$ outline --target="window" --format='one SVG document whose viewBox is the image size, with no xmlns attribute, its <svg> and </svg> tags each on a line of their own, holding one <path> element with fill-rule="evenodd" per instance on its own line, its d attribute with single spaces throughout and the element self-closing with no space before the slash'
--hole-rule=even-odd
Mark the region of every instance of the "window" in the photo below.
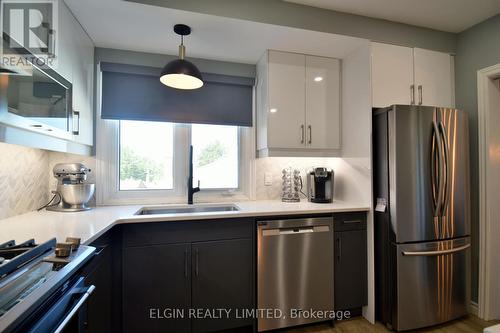
<svg viewBox="0 0 500 333">
<path fill-rule="evenodd" d="M 120 121 L 119 189 L 123 191 L 131 190 L 162 189 L 166 190 L 173 189 L 173 163 L 174 125 L 170 123 L 135 121 Z"/>
<path fill-rule="evenodd" d="M 191 143 L 193 146 L 193 175 L 194 187 L 199 181 L 201 189 L 235 189 L 239 187 L 239 150 L 238 127 L 232 126 L 208 125 L 201 125 L 195 124 L 191 126 Z"/>
<path fill-rule="evenodd" d="M 98 195 L 98 204 L 152 203 L 185 202 L 187 193 L 186 182 L 188 175 L 189 146 L 193 145 L 193 185 L 197 186 L 199 180 L 202 191 L 195 195 L 198 201 L 216 201 L 229 196 L 235 200 L 244 200 L 248 198 L 249 170 L 244 160 L 248 160 L 248 152 L 253 152 L 249 137 L 253 129 L 234 126 L 190 124 L 178 124 L 161 122 L 102 120 L 98 127 L 97 159 L 101 165 L 98 177 L 106 184 Z"/>
</svg>

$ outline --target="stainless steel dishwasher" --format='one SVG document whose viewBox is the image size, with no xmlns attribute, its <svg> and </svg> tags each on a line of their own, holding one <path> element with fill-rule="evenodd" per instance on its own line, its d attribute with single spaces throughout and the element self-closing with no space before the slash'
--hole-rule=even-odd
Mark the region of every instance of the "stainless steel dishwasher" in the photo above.
<svg viewBox="0 0 500 333">
<path fill-rule="evenodd" d="M 317 318 L 311 315 L 313 311 L 328 312 L 332 313 L 334 309 L 334 289 L 333 218 L 329 217 L 319 218 L 258 221 L 257 226 L 258 276 L 257 280 L 258 298 L 258 308 L 261 313 L 258 320 L 258 332 L 262 331 L 299 325 L 320 321 L 330 320 L 330 318 Z M 274 310 L 272 313 L 262 310 Z"/>
</svg>

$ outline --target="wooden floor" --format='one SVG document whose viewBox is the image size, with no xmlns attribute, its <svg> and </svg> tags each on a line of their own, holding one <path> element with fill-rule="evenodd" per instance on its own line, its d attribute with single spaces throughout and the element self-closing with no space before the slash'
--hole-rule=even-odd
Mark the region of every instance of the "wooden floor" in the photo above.
<svg viewBox="0 0 500 333">
<path fill-rule="evenodd" d="M 353 319 L 336 322 L 334 327 L 327 324 L 308 326 L 292 329 L 279 331 L 279 332 L 294 333 L 385 333 L 392 332 L 380 323 L 374 325 L 370 324 L 367 320 L 362 317 L 357 317 Z M 408 332 L 429 333 L 471 333 L 482 332 L 483 328 L 494 325 L 499 323 L 494 321 L 488 322 L 484 321 L 474 316 L 470 315 L 470 316 L 454 321 L 450 323 L 437 326 L 430 328 Z"/>
</svg>

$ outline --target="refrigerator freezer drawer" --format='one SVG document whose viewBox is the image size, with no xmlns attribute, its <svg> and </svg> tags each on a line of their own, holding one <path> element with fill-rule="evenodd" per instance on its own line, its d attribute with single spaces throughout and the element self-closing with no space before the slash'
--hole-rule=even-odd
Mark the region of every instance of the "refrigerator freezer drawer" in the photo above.
<svg viewBox="0 0 500 333">
<path fill-rule="evenodd" d="M 394 328 L 399 331 L 414 329 L 433 325 L 449 321 L 467 314 L 467 302 L 469 290 L 468 274 L 469 270 L 468 264 L 470 241 L 469 237 L 444 241 L 413 244 L 401 244 L 392 246 L 397 259 L 397 268 L 396 272 L 397 285 L 395 317 L 393 321 Z"/>
</svg>

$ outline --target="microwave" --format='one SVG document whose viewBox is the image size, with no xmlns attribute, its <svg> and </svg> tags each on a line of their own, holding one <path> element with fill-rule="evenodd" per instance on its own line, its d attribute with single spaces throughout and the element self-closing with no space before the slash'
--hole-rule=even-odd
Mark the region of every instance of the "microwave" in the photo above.
<svg viewBox="0 0 500 333">
<path fill-rule="evenodd" d="M 24 49 L 15 56 L 18 60 L 18 70 L 1 71 L 0 76 L 0 124 L 32 131 L 67 140 L 71 140 L 74 135 L 78 135 L 79 119 L 79 113 L 72 110 L 72 84 L 46 64 L 44 60 L 32 54 L 28 50 Z"/>
</svg>

